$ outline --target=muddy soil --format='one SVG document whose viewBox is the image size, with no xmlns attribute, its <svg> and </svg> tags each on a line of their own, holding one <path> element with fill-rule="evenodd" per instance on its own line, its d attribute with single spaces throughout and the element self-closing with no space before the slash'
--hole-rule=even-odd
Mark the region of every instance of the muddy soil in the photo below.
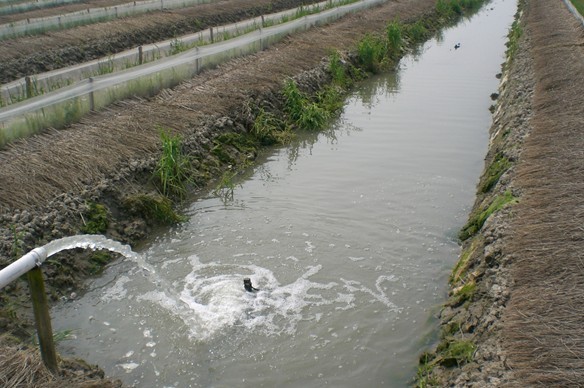
<svg viewBox="0 0 584 388">
<path fill-rule="evenodd" d="M 5 40 L 0 40 L 0 83 L 6 83 L 24 77 L 69 66 L 104 57 L 132 48 L 173 38 L 207 29 L 213 27 L 228 24 L 258 16 L 318 2 L 318 0 L 223 0 L 176 10 L 155 11 L 140 15 L 58 31 L 48 32 L 44 34 Z"/>
</svg>

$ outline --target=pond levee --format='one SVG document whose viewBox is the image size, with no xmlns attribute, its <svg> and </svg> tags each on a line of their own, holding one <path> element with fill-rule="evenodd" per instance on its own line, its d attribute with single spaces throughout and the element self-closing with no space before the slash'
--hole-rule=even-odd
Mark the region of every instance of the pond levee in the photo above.
<svg viewBox="0 0 584 388">
<path fill-rule="evenodd" d="M 423 386 L 565 386 L 580 384 L 583 380 L 582 332 L 573 324 L 583 316 L 582 305 L 572 301 L 581 297 L 584 274 L 579 256 L 583 248 L 582 229 L 577 233 L 582 205 L 582 168 L 583 164 L 581 124 L 577 123 L 582 114 L 582 49 L 581 44 L 582 26 L 562 2 L 520 1 L 520 10 L 509 36 L 508 50 L 494 112 L 489 149 L 474 208 L 459 237 L 464 240 L 462 253 L 450 279 L 451 286 L 450 297 L 441 312 L 441 340 L 433 350 L 421 356 L 417 382 Z"/>
</svg>

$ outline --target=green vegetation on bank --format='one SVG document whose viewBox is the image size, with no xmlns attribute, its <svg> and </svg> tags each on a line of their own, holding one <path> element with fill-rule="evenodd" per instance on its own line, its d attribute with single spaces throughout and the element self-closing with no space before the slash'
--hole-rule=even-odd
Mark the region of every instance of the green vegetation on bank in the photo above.
<svg viewBox="0 0 584 388">
<path fill-rule="evenodd" d="M 154 175 L 157 180 L 158 186 L 162 194 L 166 196 L 176 196 L 181 199 L 185 197 L 187 192 L 187 184 L 192 181 L 190 177 L 191 171 L 191 165 L 188 157 L 183 152 L 181 146 L 181 140 L 180 136 L 173 136 L 169 134 L 162 128 L 160 134 L 162 145 L 162 153 L 155 170 Z"/>
<path fill-rule="evenodd" d="M 512 166 L 511 162 L 503 153 L 498 153 L 485 172 L 479 187 L 479 193 L 486 193 L 490 191 L 497 183 L 502 175 Z"/>
<path fill-rule="evenodd" d="M 571 0 L 571 2 L 577 10 L 581 15 L 584 15 L 584 0 Z"/>
<path fill-rule="evenodd" d="M 105 233 L 108 227 L 109 223 L 107 209 L 104 205 L 93 202 L 89 204 L 88 210 L 86 213 L 83 227 L 81 228 L 82 232 L 89 234 L 100 234 Z"/>
<path fill-rule="evenodd" d="M 459 238 L 463 241 L 474 235 L 479 231 L 490 216 L 500 210 L 508 204 L 516 203 L 518 200 L 509 190 L 504 193 L 497 196 L 490 202 L 486 208 L 482 207 L 476 208 L 471 214 L 468 221 L 459 233 Z"/>
<path fill-rule="evenodd" d="M 518 18 L 516 17 L 514 21 L 508 34 L 508 39 L 506 43 L 507 50 L 506 51 L 506 55 L 508 59 L 503 67 L 508 67 L 512 62 L 518 48 L 519 40 L 523 34 L 523 30 Z"/>
</svg>

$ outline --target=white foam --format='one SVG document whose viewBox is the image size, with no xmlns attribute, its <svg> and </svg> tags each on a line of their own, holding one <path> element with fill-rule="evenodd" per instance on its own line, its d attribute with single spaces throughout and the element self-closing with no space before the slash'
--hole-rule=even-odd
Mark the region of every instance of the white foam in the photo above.
<svg viewBox="0 0 584 388">
<path fill-rule="evenodd" d="M 121 300 L 127 296 L 127 290 L 125 286 L 130 280 L 130 278 L 126 276 L 121 276 L 115 283 L 113 286 L 108 289 L 106 289 L 101 297 L 102 302 L 108 302 L 117 300 Z"/>
<path fill-rule="evenodd" d="M 131 372 L 141 364 L 139 364 L 134 362 L 130 362 L 128 363 L 119 364 L 117 365 L 122 368 L 127 372 L 125 373 L 129 373 Z"/>
</svg>

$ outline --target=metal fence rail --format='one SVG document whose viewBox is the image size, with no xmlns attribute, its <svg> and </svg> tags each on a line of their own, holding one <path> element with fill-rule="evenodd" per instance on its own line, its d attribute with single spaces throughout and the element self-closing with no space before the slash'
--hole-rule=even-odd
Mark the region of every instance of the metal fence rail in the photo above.
<svg viewBox="0 0 584 388">
<path fill-rule="evenodd" d="M 11 38 L 24 35 L 33 35 L 52 30 L 57 30 L 104 21 L 121 17 L 140 14 L 156 10 L 183 8 L 194 5 L 212 2 L 212 0 L 142 0 L 110 7 L 98 8 L 93 8 L 61 15 L 38 18 L 28 19 L 6 24 L 0 25 L 0 39 Z"/>
</svg>

